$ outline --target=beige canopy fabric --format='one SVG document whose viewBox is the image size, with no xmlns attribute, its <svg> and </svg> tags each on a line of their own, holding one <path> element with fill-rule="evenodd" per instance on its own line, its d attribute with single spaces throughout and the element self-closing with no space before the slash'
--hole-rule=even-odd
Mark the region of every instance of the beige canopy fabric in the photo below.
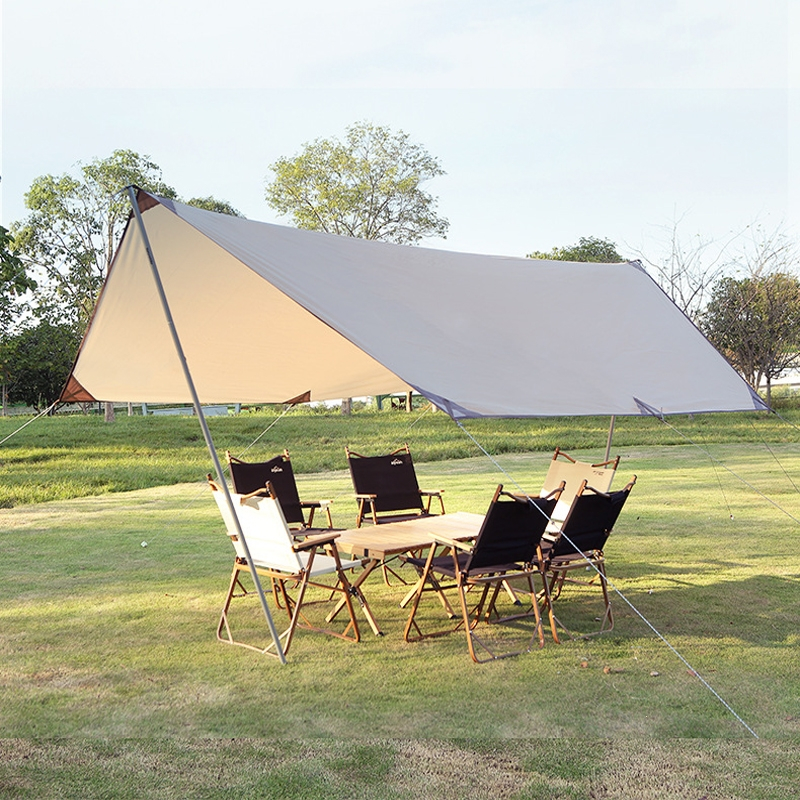
<svg viewBox="0 0 800 800">
<path fill-rule="evenodd" d="M 332 399 L 415 390 L 455 417 L 667 414 L 761 409 L 766 406 L 637 263 L 575 263 L 468 254 L 322 234 L 221 215 L 139 192 L 139 207 L 178 334 L 201 402 L 260 403 Z M 123 236 L 62 399 L 151 402 L 192 401 L 159 298 L 141 233 L 134 221 Z"/>
</svg>

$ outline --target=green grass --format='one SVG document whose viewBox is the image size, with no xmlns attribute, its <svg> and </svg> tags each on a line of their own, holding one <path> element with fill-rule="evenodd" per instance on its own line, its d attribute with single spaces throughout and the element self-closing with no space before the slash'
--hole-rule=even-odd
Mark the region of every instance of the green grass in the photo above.
<svg viewBox="0 0 800 800">
<path fill-rule="evenodd" d="M 0 507 L 124 491 L 197 480 L 213 468 L 196 418 L 126 416 L 119 413 L 115 424 L 105 424 L 100 416 L 58 416 L 39 419 L 0 445 Z M 279 419 L 277 412 L 269 409 L 261 412 L 208 419 L 211 432 L 222 459 L 226 450 L 251 460 L 269 457 L 289 447 L 296 473 L 309 473 L 345 469 L 344 445 L 364 454 L 382 453 L 409 442 L 417 463 L 467 458 L 481 454 L 476 444 L 443 413 L 362 411 L 350 417 L 298 408 Z M 688 439 L 698 443 L 797 442 L 798 430 L 770 414 L 743 414 L 700 415 L 670 419 L 670 427 L 652 418 L 618 418 L 614 436 L 615 447 L 684 444 Z M 463 426 L 490 453 L 552 452 L 557 445 L 570 452 L 574 450 L 589 451 L 591 458 L 603 458 L 608 430 L 608 418 L 587 417 L 520 420 L 468 420 Z M 24 424 L 17 418 L 0 418 L 0 441 Z M 800 411 L 786 409 L 785 418 L 800 422 Z"/>
<path fill-rule="evenodd" d="M 2 483 L 23 487 L 59 475 L 60 487 L 81 486 L 80 472 L 97 457 L 139 488 L 28 504 L 0 509 L 0 797 L 313 798 L 508 797 L 523 798 L 787 798 L 796 796 L 800 742 L 800 554 L 797 543 L 800 502 L 796 488 L 800 459 L 796 431 L 769 418 L 732 415 L 679 421 L 717 457 L 785 509 L 775 508 L 695 448 L 674 444 L 674 434 L 648 420 L 619 420 L 614 451 L 622 454 L 619 482 L 635 472 L 640 478 L 606 551 L 613 582 L 760 736 L 757 742 L 618 597 L 614 601 L 617 623 L 612 633 L 481 666 L 470 663 L 462 634 L 406 645 L 401 635 L 406 613 L 396 605 L 402 587 L 387 587 L 376 577 L 367 584 L 368 598 L 387 635 L 375 638 L 364 623 L 362 642 L 355 645 L 300 631 L 287 664 L 215 642 L 213 633 L 229 574 L 232 552 L 201 476 L 207 471 L 195 420 L 120 418 L 113 427 L 88 419 L 42 419 L 3 447 Z M 467 423 L 508 474 L 501 473 L 483 456 L 435 460 L 467 437 L 441 415 L 427 415 L 410 430 L 407 416 L 289 414 L 253 450 L 268 456 L 288 445 L 297 468 L 331 457 L 333 466 L 299 476 L 303 496 L 334 498 L 334 524 L 349 527 L 356 513 L 343 455 L 344 443 L 372 453 L 408 439 L 415 454 L 421 485 L 444 488 L 448 510 L 484 511 L 497 481 L 535 489 L 541 484 L 554 442 L 592 459 L 603 453 L 604 420 Z M 256 416 L 211 420 L 218 447 L 241 451 L 271 420 Z M 561 601 L 564 617 L 583 624 L 598 608 L 575 594 Z M 168 458 L 184 437 L 184 456 Z M 747 434 L 767 444 L 741 444 Z"/>
</svg>

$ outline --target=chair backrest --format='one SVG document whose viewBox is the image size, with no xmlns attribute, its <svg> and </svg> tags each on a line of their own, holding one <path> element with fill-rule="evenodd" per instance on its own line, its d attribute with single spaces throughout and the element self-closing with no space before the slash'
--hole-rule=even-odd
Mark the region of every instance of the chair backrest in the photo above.
<svg viewBox="0 0 800 800">
<path fill-rule="evenodd" d="M 549 498 L 533 497 L 521 497 L 505 494 L 499 485 L 491 502 L 476 540 L 470 557 L 465 567 L 467 571 L 514 563 L 532 563 L 536 561 L 538 546 L 557 501 L 556 495 Z"/>
<path fill-rule="evenodd" d="M 561 527 L 561 534 L 556 541 L 551 552 L 551 557 L 574 554 L 578 549 L 584 553 L 592 551 L 602 551 L 636 480 L 635 475 L 633 480 L 621 490 L 609 493 L 599 493 L 584 484 L 573 501 L 569 512 Z"/>
<path fill-rule="evenodd" d="M 291 463 L 287 451 L 265 462 L 245 462 L 228 455 L 231 478 L 235 491 L 241 494 L 250 494 L 260 490 L 266 495 L 266 483 L 271 482 L 286 520 L 290 524 L 306 524 Z"/>
<path fill-rule="evenodd" d="M 387 455 L 366 457 L 353 453 L 347 449 L 347 457 L 354 489 L 357 494 L 371 494 L 376 496 L 375 509 L 377 513 L 416 509 L 423 510 L 423 503 L 410 451 L 406 447 Z"/>
<path fill-rule="evenodd" d="M 245 498 L 241 493 L 232 492 L 231 496 L 238 520 L 254 563 L 293 574 L 298 573 L 302 568 L 302 563 L 297 552 L 293 548 L 293 540 L 280 506 L 276 499 L 269 496 Z M 246 560 L 246 555 L 224 494 L 215 483 L 211 482 L 213 494 L 238 557 Z"/>
<path fill-rule="evenodd" d="M 545 497 L 564 481 L 565 487 L 552 516 L 555 522 L 562 522 L 566 517 L 583 481 L 600 492 L 609 492 L 619 461 L 619 456 L 609 461 L 596 464 L 578 461 L 557 448 L 550 463 L 540 495 Z"/>
</svg>

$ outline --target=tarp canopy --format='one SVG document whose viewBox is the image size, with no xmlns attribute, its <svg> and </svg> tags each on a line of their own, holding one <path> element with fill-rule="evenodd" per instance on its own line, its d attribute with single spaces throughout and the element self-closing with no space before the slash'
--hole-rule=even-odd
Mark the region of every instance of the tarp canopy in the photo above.
<svg viewBox="0 0 800 800">
<path fill-rule="evenodd" d="M 280 403 L 301 400 L 323 400 L 415 390 L 455 417 L 669 414 L 766 408 L 761 400 L 636 262 L 609 264 L 564 262 L 468 254 L 316 233 L 213 213 L 138 191 L 139 206 L 173 319 L 201 402 Z M 149 402 L 188 402 L 192 400 L 170 333 L 140 231 L 134 220 L 124 233 L 62 399 Z"/>
</svg>

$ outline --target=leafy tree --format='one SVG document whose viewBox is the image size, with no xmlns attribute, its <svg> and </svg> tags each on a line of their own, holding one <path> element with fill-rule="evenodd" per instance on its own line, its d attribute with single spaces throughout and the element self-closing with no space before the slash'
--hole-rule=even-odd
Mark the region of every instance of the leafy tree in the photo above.
<svg viewBox="0 0 800 800">
<path fill-rule="evenodd" d="M 619 254 L 614 243 L 606 239 L 601 239 L 594 237 L 580 237 L 577 244 L 561 248 L 555 247 L 549 252 L 534 251 L 526 257 L 536 259 L 580 262 L 620 263 L 627 260 Z"/>
<path fill-rule="evenodd" d="M 229 203 L 223 200 L 219 200 L 211 196 L 206 197 L 196 197 L 185 201 L 186 204 L 192 206 L 206 210 L 238 217 L 243 217 L 244 215 L 236 209 Z"/>
<path fill-rule="evenodd" d="M 26 272 L 22 259 L 13 252 L 13 238 L 5 227 L 0 226 L 0 345 L 9 331 L 14 318 L 19 316 L 19 298 L 28 291 L 36 288 L 37 284 Z"/>
<path fill-rule="evenodd" d="M 13 402 L 22 402 L 39 410 L 46 408 L 57 400 L 72 366 L 80 338 L 75 328 L 67 324 L 54 324 L 49 321 L 41 321 L 8 338 L 6 345 L 6 363 L 9 380 L 9 399 Z"/>
<path fill-rule="evenodd" d="M 21 258 L 12 251 L 13 238 L 5 227 L 0 226 L 0 290 L 4 294 L 8 293 L 18 295 L 36 287 L 36 282 L 27 274 Z"/>
<path fill-rule="evenodd" d="M 771 383 L 784 372 L 800 364 L 800 280 L 783 272 L 738 279 L 728 277 L 720 279 L 713 288 L 710 300 L 699 319 L 701 328 L 711 341 L 728 359 L 733 366 L 756 388 L 765 379 L 767 391 L 767 403 L 771 403 Z"/>
<path fill-rule="evenodd" d="M 450 223 L 437 215 L 435 198 L 421 188 L 425 182 L 444 173 L 438 161 L 420 145 L 412 142 L 405 132 L 393 133 L 389 128 L 362 122 L 347 127 L 344 142 L 333 138 L 306 143 L 299 154 L 291 158 L 280 158 L 271 166 L 276 178 L 266 186 L 266 200 L 279 213 L 291 215 L 294 224 L 300 228 L 369 239 L 381 239 L 403 244 L 415 244 L 427 236 L 445 237 Z"/>
<path fill-rule="evenodd" d="M 28 265 L 41 274 L 39 303 L 41 312 L 54 321 L 63 321 L 82 329 L 89 319 L 97 296 L 128 218 L 130 207 L 128 195 L 119 191 L 131 183 L 166 197 L 176 198 L 176 191 L 162 180 L 160 168 L 147 157 L 129 150 L 116 150 L 110 157 L 79 165 L 79 178 L 66 174 L 59 177 L 45 175 L 36 179 L 25 196 L 25 203 L 31 214 L 14 229 L 16 250 Z"/>
<path fill-rule="evenodd" d="M 21 259 L 13 253 L 11 247 L 13 240 L 8 230 L 0 225 L 0 404 L 4 415 L 6 411 L 7 399 L 7 343 L 13 324 L 21 318 L 24 306 L 20 299 L 25 292 L 36 288 L 36 282 L 27 275 Z"/>
<path fill-rule="evenodd" d="M 65 174 L 59 177 L 45 175 L 36 179 L 25 196 L 25 203 L 30 215 L 13 227 L 15 255 L 20 263 L 39 278 L 36 311 L 40 319 L 47 319 L 55 331 L 64 326 L 81 333 L 90 318 L 99 291 L 130 215 L 130 202 L 125 187 L 135 185 L 160 196 L 178 199 L 175 189 L 163 181 L 161 169 L 150 158 L 129 150 L 115 150 L 110 157 L 78 165 L 78 175 Z M 211 197 L 190 199 L 191 204 L 223 213 L 240 215 L 230 204 Z M 17 386 L 38 382 L 39 378 L 22 379 L 18 373 Z M 107 418 L 113 418 L 113 406 L 107 405 Z M 33 362 L 26 361 L 22 368 L 27 369 Z M 44 328 L 38 333 L 44 337 Z"/>
</svg>

